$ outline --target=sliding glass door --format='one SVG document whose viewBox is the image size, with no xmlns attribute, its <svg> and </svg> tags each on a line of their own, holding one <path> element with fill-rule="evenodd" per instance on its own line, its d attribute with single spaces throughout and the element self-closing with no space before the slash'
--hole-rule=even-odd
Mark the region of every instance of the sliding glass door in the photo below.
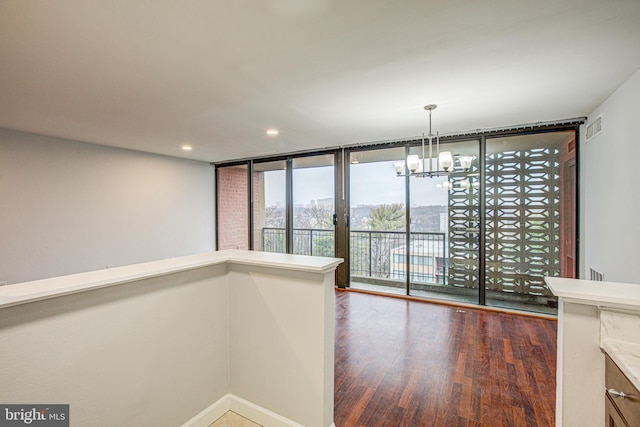
<svg viewBox="0 0 640 427">
<path fill-rule="evenodd" d="M 335 211 L 334 154 L 325 155 L 293 158 L 292 163 L 293 170 L 292 177 L 293 248 L 292 253 L 297 254 L 334 257 L 335 251 L 335 243 L 334 218 Z"/>
<path fill-rule="evenodd" d="M 350 225 L 349 229 L 350 259 L 350 286 L 355 288 L 402 294 L 406 294 L 406 264 L 401 261 L 402 251 L 406 242 L 406 204 L 405 179 L 396 177 L 394 170 L 394 162 L 405 157 L 405 148 L 384 149 L 354 152 L 350 153 L 349 164 Z"/>
<path fill-rule="evenodd" d="M 350 232 L 350 286 L 355 288 L 548 313 L 555 313 L 556 301 L 544 282 L 544 276 L 575 277 L 576 244 L 575 240 L 576 218 L 575 131 L 563 131 L 442 143 L 439 150 L 451 153 L 454 168 L 443 174 L 421 172 L 440 169 L 435 151 L 431 160 L 427 155 L 415 174 L 409 173 L 404 162 L 408 155 L 423 156 L 421 146 L 351 151 L 349 168 Z"/>
<path fill-rule="evenodd" d="M 450 152 L 453 159 L 453 166 L 450 173 L 432 177 L 424 176 L 413 176 L 409 178 L 410 222 L 410 231 L 409 254 L 406 260 L 410 271 L 409 294 L 419 296 L 473 303 L 478 303 L 479 275 L 479 216 L 479 142 L 475 140 L 441 144 L 441 150 Z M 424 169 L 434 171 L 442 168 L 439 164 L 436 151 L 431 159 L 426 156 Z M 411 147 L 409 153 L 421 156 L 421 147 Z"/>
<path fill-rule="evenodd" d="M 334 153 L 315 156 L 298 157 L 274 161 L 256 162 L 252 164 L 253 210 L 253 249 L 261 251 L 323 256 L 335 256 L 335 236 L 333 220 L 335 212 L 334 197 L 335 190 L 334 179 Z"/>
<path fill-rule="evenodd" d="M 253 164 L 252 178 L 253 190 L 253 249 L 268 252 L 286 253 L 286 209 L 287 205 L 286 190 L 286 161 L 280 159 L 279 161 L 259 162 Z"/>
<path fill-rule="evenodd" d="M 350 232 L 350 287 L 361 289 L 474 303 L 478 302 L 479 272 L 479 144 L 477 140 L 448 143 L 440 149 L 450 151 L 454 162 L 451 173 L 431 176 L 407 173 L 405 159 L 410 155 L 418 155 L 424 162 L 418 167 L 418 172 L 431 170 L 435 172 L 439 168 L 437 152 L 433 151 L 433 159 L 423 158 L 422 147 L 414 146 L 350 152 L 349 172 Z"/>
</svg>

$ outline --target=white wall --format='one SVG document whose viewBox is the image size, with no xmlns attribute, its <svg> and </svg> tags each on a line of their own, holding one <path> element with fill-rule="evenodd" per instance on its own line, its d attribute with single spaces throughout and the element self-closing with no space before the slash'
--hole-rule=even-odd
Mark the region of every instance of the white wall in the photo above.
<svg viewBox="0 0 640 427">
<path fill-rule="evenodd" d="M 307 427 L 325 427 L 333 424 L 334 384 L 334 336 L 335 294 L 333 271 L 326 274 L 312 274 L 296 271 L 280 271 L 241 265 L 231 265 L 229 269 L 229 336 L 230 392 Z M 268 420 L 255 417 L 250 418 L 262 425 L 269 425 Z"/>
<path fill-rule="evenodd" d="M 16 286 L 0 287 L 0 402 L 10 404 L 66 403 L 70 405 L 71 426 L 163 426 L 206 427 L 230 409 L 264 426 L 330 427 L 333 423 L 335 283 L 334 274 L 340 259 L 234 250 L 207 253 L 37 281 Z"/>
<path fill-rule="evenodd" d="M 226 265 L 215 265 L 135 281 L 121 285 L 0 309 L 0 402 L 22 404 L 38 402 L 70 404 L 71 426 L 180 426 L 227 394 L 229 389 L 227 340 L 228 329 Z"/>
<path fill-rule="evenodd" d="M 640 132 L 637 127 L 640 120 L 640 70 L 638 70 L 588 117 L 587 124 L 595 119 L 599 114 L 603 114 L 603 133 L 588 142 L 581 141 L 581 195 L 582 245 L 582 277 L 588 277 L 589 267 L 593 267 L 604 273 L 606 281 L 640 283 L 640 165 Z"/>
<path fill-rule="evenodd" d="M 214 247 L 214 168 L 206 163 L 100 146 L 0 129 L 0 281 L 14 283 L 154 260 L 211 251 Z"/>
</svg>

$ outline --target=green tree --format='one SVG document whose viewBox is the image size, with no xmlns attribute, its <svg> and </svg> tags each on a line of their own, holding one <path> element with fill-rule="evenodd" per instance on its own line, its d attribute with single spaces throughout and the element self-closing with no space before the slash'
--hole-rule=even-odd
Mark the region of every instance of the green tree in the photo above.
<svg viewBox="0 0 640 427">
<path fill-rule="evenodd" d="M 405 225 L 405 216 L 404 205 L 400 203 L 393 204 L 383 204 L 370 211 L 370 218 L 368 222 L 369 228 L 373 231 L 371 237 L 370 244 L 371 268 L 370 272 L 371 276 L 386 278 L 390 278 L 390 259 L 391 251 L 396 247 L 398 243 L 404 244 L 404 239 L 397 240 L 397 233 L 388 233 L 396 231 L 404 231 Z"/>
<path fill-rule="evenodd" d="M 396 203 L 392 204 L 383 204 L 374 209 L 370 213 L 369 226 L 371 230 L 380 231 L 403 231 L 405 226 L 405 214 L 404 205 L 401 203 Z"/>
</svg>

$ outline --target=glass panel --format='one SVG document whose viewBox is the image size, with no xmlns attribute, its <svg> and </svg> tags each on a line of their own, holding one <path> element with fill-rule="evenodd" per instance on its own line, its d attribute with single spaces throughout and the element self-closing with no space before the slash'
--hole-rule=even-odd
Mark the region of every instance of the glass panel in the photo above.
<svg viewBox="0 0 640 427">
<path fill-rule="evenodd" d="M 486 158 L 486 300 L 488 305 L 551 313 L 556 313 L 557 301 L 544 282 L 544 276 L 575 277 L 575 200 L 576 186 L 575 161 L 575 132 L 569 131 L 488 139 Z"/>
<path fill-rule="evenodd" d="M 297 158 L 293 159 L 293 254 L 328 256 L 332 258 L 335 254 L 335 235 L 333 222 L 334 206 L 334 155 L 327 155 Z"/>
<path fill-rule="evenodd" d="M 231 249 L 249 249 L 248 224 L 248 186 L 247 165 L 221 167 L 217 168 L 217 205 L 218 226 L 217 230 L 218 236 L 218 250 Z"/>
<path fill-rule="evenodd" d="M 478 303 L 479 217 L 479 176 L 478 169 L 479 141 L 467 141 L 440 145 L 440 151 L 452 154 L 442 156 L 453 160 L 453 168 L 448 175 L 436 176 L 416 176 L 410 178 L 410 244 L 409 248 L 410 294 L 412 295 L 474 303 Z M 428 171 L 438 171 L 447 165 L 439 165 L 435 146 L 433 159 L 425 158 L 423 170 Z M 410 153 L 422 157 L 421 147 L 411 147 Z M 400 251 L 405 252 L 404 245 Z"/>
<path fill-rule="evenodd" d="M 254 250 L 285 253 L 286 249 L 286 161 L 274 161 L 273 162 L 255 163 L 253 167 L 253 182 L 254 194 L 253 198 L 254 232 Z"/>
<path fill-rule="evenodd" d="M 394 162 L 404 158 L 405 148 L 388 149 L 354 152 L 350 154 L 350 243 L 350 287 L 402 294 L 406 294 L 406 267 L 401 261 L 401 250 L 406 243 L 405 220 L 405 178 L 396 176 L 394 169 Z"/>
</svg>

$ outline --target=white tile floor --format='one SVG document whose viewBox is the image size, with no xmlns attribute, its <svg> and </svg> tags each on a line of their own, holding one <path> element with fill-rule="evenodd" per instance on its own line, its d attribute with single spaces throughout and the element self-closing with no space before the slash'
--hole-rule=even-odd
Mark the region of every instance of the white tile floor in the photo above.
<svg viewBox="0 0 640 427">
<path fill-rule="evenodd" d="M 248 419 L 237 414 L 231 411 L 229 411 L 213 423 L 210 427 L 261 427 L 260 425 L 253 422 Z"/>
</svg>

